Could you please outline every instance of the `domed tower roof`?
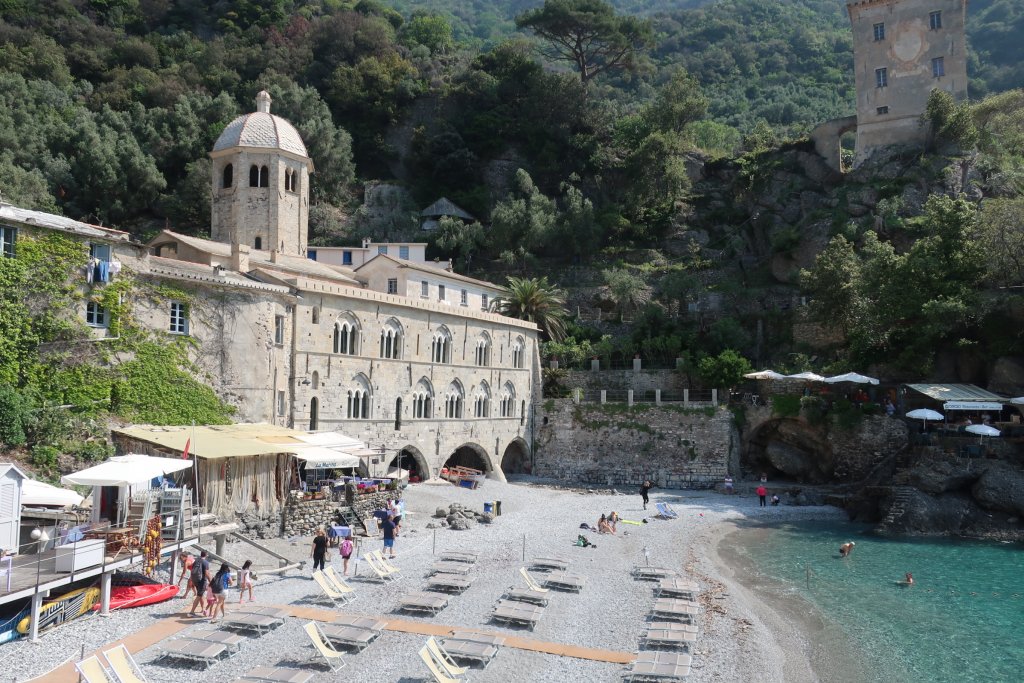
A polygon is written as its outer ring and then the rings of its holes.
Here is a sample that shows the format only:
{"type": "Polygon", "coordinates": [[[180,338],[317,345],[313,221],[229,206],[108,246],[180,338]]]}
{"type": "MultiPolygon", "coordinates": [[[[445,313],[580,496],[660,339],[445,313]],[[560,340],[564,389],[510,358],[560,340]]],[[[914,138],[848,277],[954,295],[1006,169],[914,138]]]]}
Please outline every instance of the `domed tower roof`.
{"type": "Polygon", "coordinates": [[[304,157],[308,157],[307,150],[297,130],[283,118],[270,114],[271,96],[265,91],[261,91],[256,97],[256,111],[237,117],[224,129],[214,145],[213,153],[235,147],[248,147],[277,149],[304,157]]]}

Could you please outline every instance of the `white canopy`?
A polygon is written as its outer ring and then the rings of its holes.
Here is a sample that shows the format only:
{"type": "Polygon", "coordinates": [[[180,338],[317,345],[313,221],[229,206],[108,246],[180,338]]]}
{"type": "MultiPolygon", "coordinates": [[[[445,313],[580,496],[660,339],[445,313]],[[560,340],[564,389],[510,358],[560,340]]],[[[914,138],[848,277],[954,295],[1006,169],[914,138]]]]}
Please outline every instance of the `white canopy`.
{"type": "Polygon", "coordinates": [[[1020,405],[1024,405],[1024,396],[1020,396],[1022,397],[1018,397],[1010,399],[1010,403],[1020,405]]]}
{"type": "Polygon", "coordinates": [[[980,424],[982,425],[968,425],[965,429],[965,431],[983,436],[988,436],[992,437],[999,436],[1001,432],[997,429],[988,425],[980,424]]]}
{"type": "Polygon", "coordinates": [[[164,475],[190,468],[192,464],[192,460],[156,457],[139,454],[131,454],[123,456],[115,456],[103,463],[72,474],[63,476],[60,481],[65,484],[97,486],[128,486],[145,482],[164,475]]]}
{"type": "Polygon", "coordinates": [[[53,486],[44,482],[29,479],[25,479],[22,486],[21,505],[29,507],[61,507],[81,505],[84,498],[74,491],[53,486]]]}
{"type": "Polygon", "coordinates": [[[759,380],[781,380],[786,378],[786,376],[771,370],[766,369],[761,371],[749,373],[744,375],[745,378],[759,380]]]}
{"type": "Polygon", "coordinates": [[[299,441],[311,445],[332,448],[340,448],[343,450],[362,449],[366,449],[366,444],[359,440],[336,431],[330,432],[316,432],[297,435],[296,437],[299,441]]]}
{"type": "Polygon", "coordinates": [[[825,380],[824,377],[815,373],[807,371],[796,374],[788,375],[787,374],[786,379],[804,380],[806,381],[821,382],[825,380]]]}
{"type": "Polygon", "coordinates": [[[925,420],[940,421],[945,419],[941,413],[927,408],[921,408],[910,411],[905,414],[907,418],[925,420]]]}
{"type": "Polygon", "coordinates": [[[825,383],[836,383],[847,382],[861,384],[867,384],[878,385],[880,380],[852,372],[822,379],[825,383]]]}
{"type": "Polygon", "coordinates": [[[295,449],[294,453],[295,457],[305,461],[308,466],[329,469],[354,468],[359,466],[361,461],[359,457],[343,451],[319,446],[309,446],[295,449]]]}

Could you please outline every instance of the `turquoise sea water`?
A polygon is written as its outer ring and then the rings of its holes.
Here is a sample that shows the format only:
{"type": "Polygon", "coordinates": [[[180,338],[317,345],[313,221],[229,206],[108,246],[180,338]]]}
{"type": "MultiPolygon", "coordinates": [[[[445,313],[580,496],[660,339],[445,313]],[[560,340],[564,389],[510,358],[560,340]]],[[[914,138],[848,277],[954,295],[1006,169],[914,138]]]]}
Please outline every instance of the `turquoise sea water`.
{"type": "Polygon", "coordinates": [[[1024,681],[1024,549],[1022,545],[940,540],[892,539],[867,534],[864,526],[836,523],[794,523],[774,527],[767,533],[741,531],[734,550],[747,558],[756,571],[816,605],[825,619],[840,628],[853,648],[849,655],[864,662],[869,681],[1024,681]],[[849,539],[857,543],[850,558],[838,559],[838,546],[849,539]],[[908,570],[914,574],[915,585],[906,589],[895,585],[908,570]]]}

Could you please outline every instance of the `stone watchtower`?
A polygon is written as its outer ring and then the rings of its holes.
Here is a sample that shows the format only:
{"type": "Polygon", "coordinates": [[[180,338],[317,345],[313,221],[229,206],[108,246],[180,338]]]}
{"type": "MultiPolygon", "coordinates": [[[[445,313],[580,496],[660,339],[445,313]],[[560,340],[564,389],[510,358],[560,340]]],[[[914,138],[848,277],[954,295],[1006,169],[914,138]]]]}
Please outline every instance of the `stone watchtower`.
{"type": "Polygon", "coordinates": [[[271,96],[265,90],[256,95],[256,111],[236,118],[223,130],[210,155],[212,162],[212,192],[211,235],[213,240],[292,255],[306,256],[308,236],[308,216],[309,178],[314,169],[302,139],[294,127],[287,121],[270,113],[271,96]]]}
{"type": "Polygon", "coordinates": [[[957,99],[965,99],[967,91],[965,36],[966,0],[848,0],[847,5],[853,32],[857,115],[856,164],[863,162],[874,150],[893,145],[924,145],[928,131],[920,120],[932,90],[938,88],[948,91],[957,99]]]}

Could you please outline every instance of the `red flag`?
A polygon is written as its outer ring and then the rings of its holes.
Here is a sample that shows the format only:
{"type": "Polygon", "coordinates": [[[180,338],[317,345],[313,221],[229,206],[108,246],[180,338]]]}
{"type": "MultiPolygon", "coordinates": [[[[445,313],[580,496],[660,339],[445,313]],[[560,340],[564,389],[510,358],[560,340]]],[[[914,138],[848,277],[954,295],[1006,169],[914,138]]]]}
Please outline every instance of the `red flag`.
{"type": "Polygon", "coordinates": [[[189,450],[190,446],[190,438],[188,438],[185,445],[182,455],[182,459],[188,459],[189,450]]]}

